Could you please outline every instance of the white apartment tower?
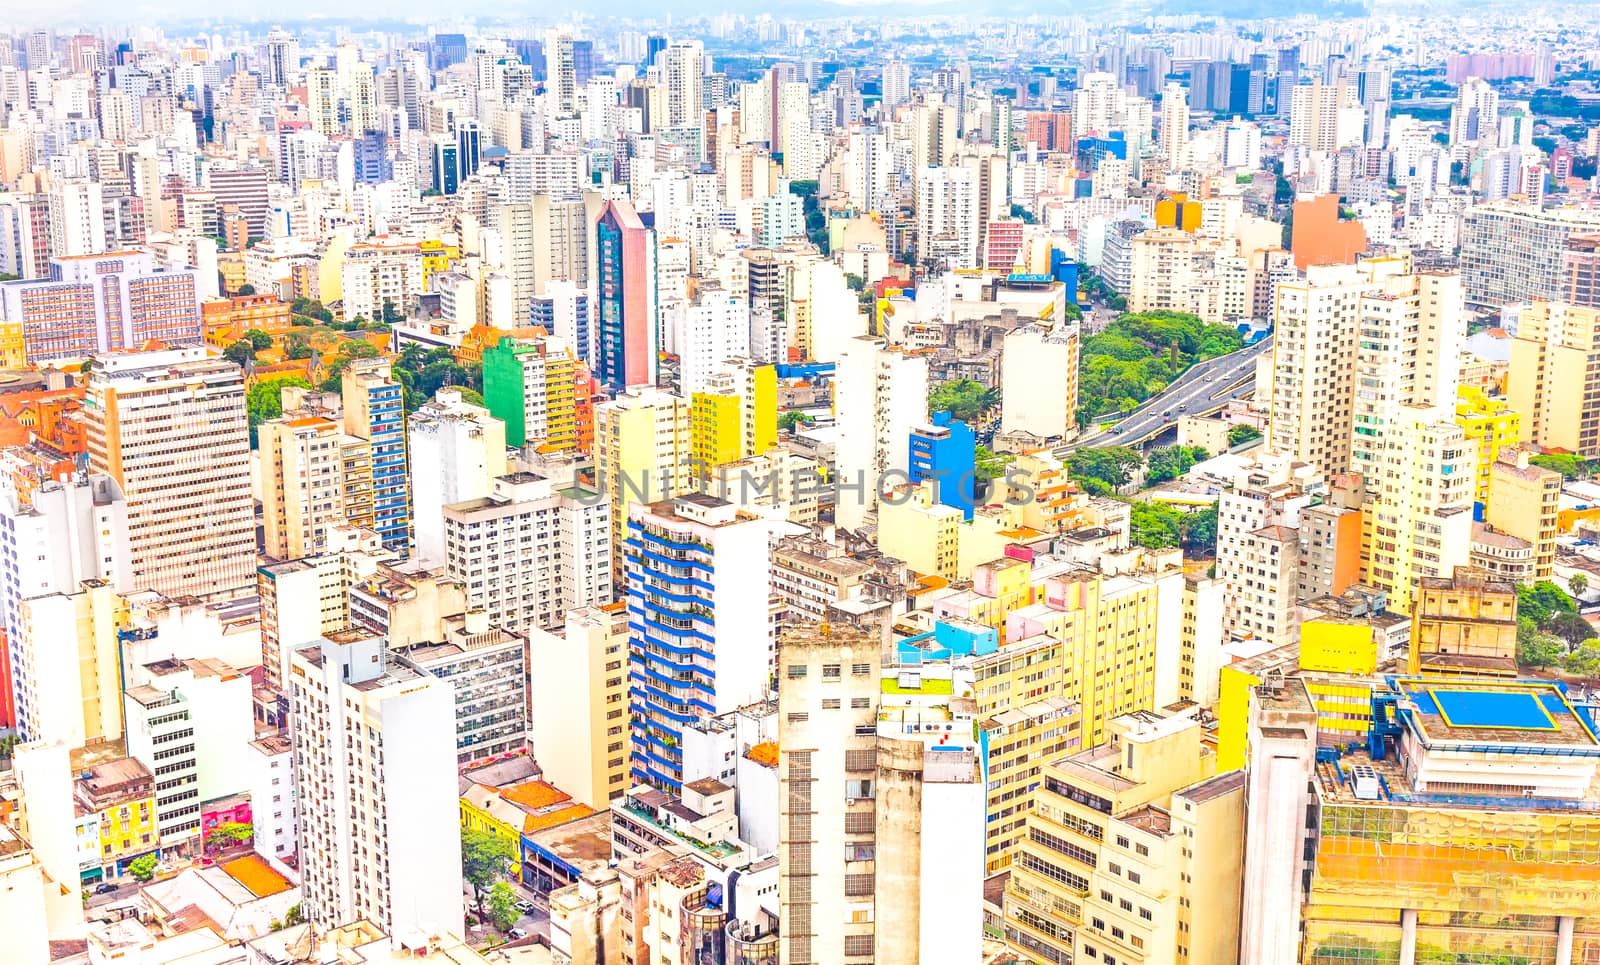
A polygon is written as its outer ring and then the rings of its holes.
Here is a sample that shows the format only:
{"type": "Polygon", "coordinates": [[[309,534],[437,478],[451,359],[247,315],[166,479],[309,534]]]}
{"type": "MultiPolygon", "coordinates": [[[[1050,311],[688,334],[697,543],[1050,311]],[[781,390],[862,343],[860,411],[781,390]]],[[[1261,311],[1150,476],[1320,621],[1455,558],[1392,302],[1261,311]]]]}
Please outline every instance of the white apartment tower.
{"type": "Polygon", "coordinates": [[[860,336],[850,340],[837,362],[834,406],[839,431],[835,451],[839,486],[835,513],[837,525],[858,530],[868,515],[876,511],[878,491],[888,471],[904,471],[909,465],[910,429],[927,421],[927,358],[889,347],[882,337],[860,336]]]}
{"type": "Polygon", "coordinates": [[[521,472],[496,477],[489,495],[443,506],[444,558],[449,574],[466,585],[469,606],[485,611],[493,624],[517,633],[558,626],[569,610],[608,603],[612,596],[612,549],[608,503],[600,493],[577,486],[557,490],[548,479],[531,473],[521,472]]]}
{"type": "Polygon", "coordinates": [[[317,928],[332,928],[365,918],[389,935],[459,933],[464,919],[456,780],[456,706],[451,686],[387,658],[381,638],[349,630],[302,647],[291,656],[289,682],[299,856],[305,916],[317,928]]]}
{"type": "Polygon", "coordinates": [[[444,388],[408,417],[408,427],[416,557],[439,564],[446,560],[444,506],[488,496],[493,490],[495,479],[507,473],[505,423],[489,414],[487,409],[464,401],[458,389],[444,388]]]}

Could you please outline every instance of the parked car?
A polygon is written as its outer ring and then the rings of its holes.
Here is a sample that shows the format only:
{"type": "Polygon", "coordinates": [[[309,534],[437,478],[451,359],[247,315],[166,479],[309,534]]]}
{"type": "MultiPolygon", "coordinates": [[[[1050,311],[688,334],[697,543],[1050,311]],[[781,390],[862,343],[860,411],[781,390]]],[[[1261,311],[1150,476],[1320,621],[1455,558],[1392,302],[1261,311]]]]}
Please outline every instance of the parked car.
{"type": "Polygon", "coordinates": [[[516,908],[525,914],[533,914],[535,907],[532,902],[525,900],[520,900],[516,902],[516,908]]]}
{"type": "Polygon", "coordinates": [[[509,939],[514,940],[524,939],[528,937],[528,933],[525,929],[519,928],[512,928],[507,934],[509,939]]]}

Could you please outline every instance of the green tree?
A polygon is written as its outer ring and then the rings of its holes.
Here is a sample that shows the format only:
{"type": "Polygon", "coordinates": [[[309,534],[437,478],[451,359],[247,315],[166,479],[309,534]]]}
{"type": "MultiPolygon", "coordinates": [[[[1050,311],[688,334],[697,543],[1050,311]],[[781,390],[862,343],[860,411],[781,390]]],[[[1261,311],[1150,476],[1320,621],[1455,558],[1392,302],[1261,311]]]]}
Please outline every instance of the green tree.
{"type": "Polygon", "coordinates": [[[1260,431],[1253,426],[1245,425],[1236,425],[1229,430],[1227,441],[1230,448],[1260,439],[1262,435],[1260,431]]]}
{"type": "Polygon", "coordinates": [[[1553,614],[1541,629],[1562,639],[1570,646],[1575,646],[1595,636],[1594,628],[1580,615],[1573,611],[1562,611],[1553,614]]]}
{"type": "Polygon", "coordinates": [[[313,352],[309,338],[304,334],[296,332],[290,333],[286,341],[285,358],[291,360],[297,360],[309,358],[313,352]]]}
{"type": "Polygon", "coordinates": [[[1585,574],[1581,572],[1575,572],[1568,580],[1568,587],[1572,596],[1576,599],[1581,598],[1586,592],[1588,588],[1588,580],[1585,574]]]}
{"type": "Polygon", "coordinates": [[[1098,480],[1109,492],[1119,489],[1131,480],[1133,471],[1144,462],[1138,452],[1128,447],[1109,446],[1081,448],[1071,453],[1068,458],[1068,472],[1073,478],[1098,480]]]}
{"type": "Polygon", "coordinates": [[[1568,673],[1593,680],[1600,679],[1600,640],[1591,638],[1576,646],[1564,659],[1564,668],[1568,673]]]}
{"type": "Polygon", "coordinates": [[[291,375],[257,381],[247,392],[247,410],[252,448],[258,444],[257,434],[259,425],[265,421],[277,418],[282,415],[281,389],[285,387],[309,387],[309,383],[303,377],[291,375]]]}
{"type": "Polygon", "coordinates": [[[975,450],[975,467],[978,475],[986,479],[992,479],[1004,475],[1007,466],[1016,459],[1015,453],[997,453],[979,444],[975,450]]]}
{"type": "Polygon", "coordinates": [[[1178,546],[1181,540],[1181,512],[1160,504],[1148,502],[1139,502],[1132,505],[1130,515],[1130,540],[1134,545],[1149,549],[1159,549],[1178,546]]]}
{"type": "Polygon", "coordinates": [[[381,312],[381,322],[388,325],[399,324],[405,317],[395,305],[392,299],[386,297],[383,301],[381,312]]]}
{"type": "Polygon", "coordinates": [[[241,284],[236,291],[236,295],[243,296],[256,295],[257,291],[255,287],[249,283],[241,284]]]}
{"type": "Polygon", "coordinates": [[[154,855],[143,855],[132,860],[127,868],[128,873],[136,880],[142,883],[147,883],[154,879],[158,862],[154,855]]]}
{"type": "Polygon", "coordinates": [[[462,828],[461,835],[462,871],[464,880],[472,887],[479,920],[487,920],[488,915],[485,905],[492,885],[507,873],[516,857],[515,850],[511,842],[488,831],[474,828],[462,828]]]}
{"type": "Polygon", "coordinates": [[[1536,625],[1543,628],[1557,612],[1576,611],[1576,607],[1566,592],[1553,583],[1546,580],[1531,586],[1517,586],[1517,602],[1519,615],[1526,616],[1533,620],[1536,625]]]}
{"type": "Polygon", "coordinates": [[[994,390],[985,388],[982,384],[970,379],[958,379],[942,383],[929,393],[928,404],[930,413],[947,412],[954,418],[970,424],[978,421],[998,403],[998,395],[994,390]]]}
{"type": "Polygon", "coordinates": [[[1530,464],[1561,473],[1565,479],[1570,480],[1586,478],[1593,473],[1593,466],[1580,457],[1572,454],[1544,454],[1529,458],[1530,464]]]}
{"type": "Polygon", "coordinates": [[[255,353],[255,347],[247,340],[241,339],[228,346],[223,353],[226,358],[241,366],[254,359],[255,353]]]}
{"type": "Polygon", "coordinates": [[[1210,554],[1215,552],[1217,540],[1218,514],[1218,507],[1213,505],[1199,511],[1184,514],[1180,523],[1180,542],[1185,551],[1195,554],[1210,554]]]}
{"type": "Polygon", "coordinates": [[[497,881],[491,886],[488,902],[488,918],[495,928],[502,932],[510,930],[522,916],[516,905],[516,895],[511,886],[503,881],[497,881]]]}
{"type": "Polygon", "coordinates": [[[861,292],[865,286],[865,279],[860,275],[852,273],[845,273],[844,278],[849,288],[854,291],[861,292]]]}
{"type": "Polygon", "coordinates": [[[303,909],[301,903],[297,903],[288,909],[283,920],[286,927],[304,923],[305,919],[303,909]]]}
{"type": "Polygon", "coordinates": [[[257,351],[271,347],[274,341],[273,335],[258,329],[251,329],[246,331],[245,338],[251,345],[257,351]]]}
{"type": "Polygon", "coordinates": [[[777,423],[779,430],[791,432],[799,425],[810,425],[814,423],[813,417],[796,409],[782,413],[778,418],[777,423]]]}
{"type": "Polygon", "coordinates": [[[1207,453],[1200,447],[1174,446],[1154,450],[1149,455],[1145,482],[1152,485],[1178,478],[1188,471],[1198,462],[1208,457],[1207,453]]]}
{"type": "Polygon", "coordinates": [[[1526,617],[1519,617],[1517,637],[1516,659],[1519,666],[1538,668],[1543,668],[1560,663],[1567,649],[1562,641],[1538,629],[1532,620],[1526,617]]]}

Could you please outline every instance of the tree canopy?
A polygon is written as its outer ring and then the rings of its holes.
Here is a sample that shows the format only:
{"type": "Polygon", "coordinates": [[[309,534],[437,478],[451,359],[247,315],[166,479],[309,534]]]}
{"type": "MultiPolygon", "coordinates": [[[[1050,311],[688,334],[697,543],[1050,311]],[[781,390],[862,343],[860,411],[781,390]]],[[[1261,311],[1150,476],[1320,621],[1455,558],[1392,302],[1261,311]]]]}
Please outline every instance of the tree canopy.
{"type": "Polygon", "coordinates": [[[489,831],[476,828],[462,828],[461,836],[462,876],[472,889],[480,921],[488,917],[485,902],[493,885],[507,874],[516,858],[515,849],[509,841],[489,831]]]}
{"type": "Polygon", "coordinates": [[[265,421],[277,418],[282,415],[281,389],[285,387],[310,387],[305,378],[295,375],[286,375],[279,377],[261,380],[251,385],[247,393],[247,412],[252,448],[258,445],[257,433],[259,425],[265,421]]]}
{"type": "Polygon", "coordinates": [[[1179,478],[1197,463],[1209,457],[1205,449],[1197,446],[1183,446],[1179,445],[1157,449],[1150,452],[1147,461],[1148,467],[1144,481],[1151,485],[1179,478]]]}
{"type": "Polygon", "coordinates": [[[1116,491],[1132,480],[1134,471],[1144,462],[1137,450],[1121,446],[1080,448],[1068,456],[1067,464],[1069,475],[1080,482],[1087,491],[1108,493],[1116,491]],[[1098,482],[1100,486],[1084,485],[1087,479],[1098,482]]]}
{"type": "Polygon", "coordinates": [[[942,383],[929,393],[928,404],[930,413],[949,412],[952,417],[970,424],[981,420],[998,402],[998,395],[994,390],[985,388],[982,384],[970,379],[958,379],[942,383]]]}
{"type": "Polygon", "coordinates": [[[1196,362],[1234,352],[1243,345],[1243,337],[1233,327],[1207,323],[1193,315],[1166,310],[1122,315],[1101,332],[1084,340],[1080,360],[1080,407],[1087,422],[1100,414],[1128,410],[1158,393],[1196,362]]]}

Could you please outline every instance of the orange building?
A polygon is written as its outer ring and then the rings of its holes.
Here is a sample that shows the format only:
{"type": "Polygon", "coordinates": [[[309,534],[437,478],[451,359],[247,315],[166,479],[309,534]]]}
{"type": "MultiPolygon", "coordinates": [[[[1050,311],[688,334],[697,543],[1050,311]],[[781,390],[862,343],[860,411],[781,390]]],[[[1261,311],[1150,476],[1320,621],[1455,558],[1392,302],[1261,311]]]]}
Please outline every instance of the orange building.
{"type": "Polygon", "coordinates": [[[201,304],[202,327],[206,343],[222,349],[242,338],[247,331],[255,329],[277,336],[290,330],[290,309],[288,304],[271,295],[240,295],[209,300],[201,304]]]}
{"type": "Polygon", "coordinates": [[[69,457],[87,453],[87,441],[84,425],[79,417],[84,393],[82,388],[40,389],[0,394],[0,447],[25,446],[34,441],[41,441],[69,457]]]}
{"type": "Polygon", "coordinates": [[[1290,245],[1296,267],[1302,270],[1315,265],[1354,264],[1358,255],[1366,249],[1365,230],[1359,222],[1341,220],[1339,202],[1336,195],[1324,195],[1306,200],[1297,200],[1293,206],[1293,222],[1290,245]]]}
{"type": "Polygon", "coordinates": [[[1192,234],[1200,228],[1203,215],[1201,201],[1192,199],[1186,193],[1172,193],[1156,202],[1154,212],[1155,222],[1158,227],[1175,227],[1192,234]]]}

